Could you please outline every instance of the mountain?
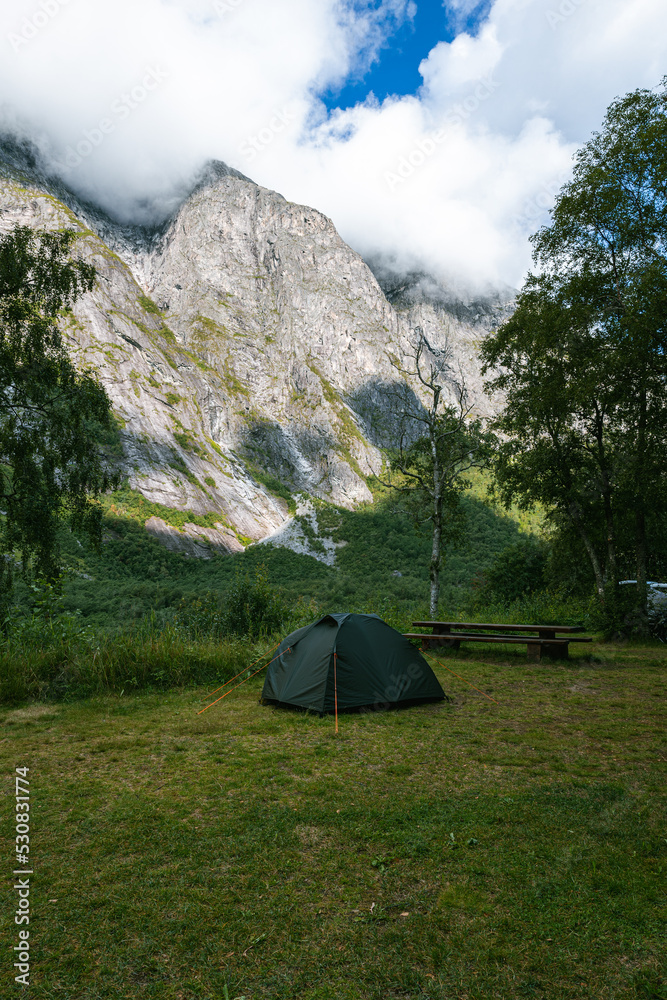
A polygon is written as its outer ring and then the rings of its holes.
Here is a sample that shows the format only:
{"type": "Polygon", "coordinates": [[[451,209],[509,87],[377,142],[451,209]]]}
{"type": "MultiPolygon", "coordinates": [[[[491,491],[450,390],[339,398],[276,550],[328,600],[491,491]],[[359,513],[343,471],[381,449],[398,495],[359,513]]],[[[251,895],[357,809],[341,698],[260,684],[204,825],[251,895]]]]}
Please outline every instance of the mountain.
{"type": "Polygon", "coordinates": [[[408,357],[415,327],[420,326],[436,348],[449,343],[477,412],[485,416],[493,409],[482,388],[476,349],[479,338],[507,311],[507,299],[484,305],[452,303],[427,275],[398,276],[376,262],[373,270],[341,239],[331,221],[316,210],[290,202],[220,163],[209,163],[171,218],[152,227],[120,224],[49,176],[26,147],[5,142],[0,148],[0,231],[19,223],[39,228],[70,226],[80,231],[79,252],[97,267],[95,290],[77,302],[64,330],[72,353],[82,364],[95,367],[110,396],[119,427],[120,463],[132,487],[154,504],[199,515],[214,514],[207,529],[189,521],[181,532],[154,516],[146,525],[168,545],[201,555],[209,545],[233,552],[280,530],[288,520],[292,494],[303,493],[347,507],[372,499],[365,478],[381,469],[381,446],[389,442],[395,417],[388,389],[399,378],[391,361],[408,357]]]}

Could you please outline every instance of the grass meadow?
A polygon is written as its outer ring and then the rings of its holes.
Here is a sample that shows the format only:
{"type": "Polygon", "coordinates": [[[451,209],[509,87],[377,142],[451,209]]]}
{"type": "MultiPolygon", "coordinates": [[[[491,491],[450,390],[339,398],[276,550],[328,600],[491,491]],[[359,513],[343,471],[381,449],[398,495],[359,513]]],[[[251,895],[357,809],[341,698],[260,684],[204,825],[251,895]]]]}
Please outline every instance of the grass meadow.
{"type": "Polygon", "coordinates": [[[209,687],[113,693],[70,702],[41,702],[0,708],[0,767],[3,778],[4,905],[0,924],[2,997],[20,995],[12,980],[13,777],[15,766],[31,768],[31,998],[42,1000],[241,1000],[487,1000],[561,1000],[665,1000],[664,891],[666,880],[664,683],[667,653],[661,644],[599,644],[574,650],[570,662],[528,665],[524,653],[485,647],[440,652],[436,672],[452,701],[395,712],[342,715],[337,736],[332,719],[259,706],[260,676],[200,716],[209,687]],[[464,677],[497,703],[490,701],[454,674],[464,677]]]}

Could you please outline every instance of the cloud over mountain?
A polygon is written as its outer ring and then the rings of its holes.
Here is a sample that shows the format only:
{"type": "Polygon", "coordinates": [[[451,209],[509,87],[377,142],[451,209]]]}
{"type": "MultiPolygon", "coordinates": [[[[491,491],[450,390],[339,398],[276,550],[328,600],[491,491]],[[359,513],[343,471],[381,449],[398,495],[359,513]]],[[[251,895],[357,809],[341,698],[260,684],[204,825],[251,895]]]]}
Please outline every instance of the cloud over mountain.
{"type": "Polygon", "coordinates": [[[376,100],[328,114],[319,95],[368,69],[397,25],[415,16],[413,0],[387,0],[375,6],[338,0],[160,0],[89,5],[79,0],[18,0],[0,11],[0,127],[31,134],[66,182],[123,219],[139,219],[169,210],[203,160],[217,157],[292,200],[311,204],[332,217],[343,237],[362,253],[395,259],[397,266],[422,266],[465,289],[520,281],[530,259],[527,235],[536,228],[570,168],[572,151],[599,125],[606,106],[615,96],[640,86],[655,86],[667,71],[667,9],[662,0],[496,0],[491,4],[457,0],[442,7],[442,26],[459,25],[457,36],[434,46],[419,65],[424,84],[418,93],[376,100]],[[483,16],[473,33],[460,29],[476,11],[483,16]]]}

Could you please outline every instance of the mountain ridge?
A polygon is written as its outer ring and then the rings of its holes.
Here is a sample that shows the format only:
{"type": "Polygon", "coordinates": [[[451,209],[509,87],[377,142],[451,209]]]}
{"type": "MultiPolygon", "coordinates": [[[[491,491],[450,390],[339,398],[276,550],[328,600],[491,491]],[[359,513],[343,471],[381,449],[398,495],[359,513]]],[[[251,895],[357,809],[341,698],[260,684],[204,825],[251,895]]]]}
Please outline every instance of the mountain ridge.
{"type": "MultiPolygon", "coordinates": [[[[463,374],[476,412],[485,417],[494,409],[483,390],[476,353],[476,343],[502,308],[454,313],[446,302],[427,299],[415,277],[395,309],[366,262],[340,238],[331,220],[315,209],[294,204],[219,162],[206,165],[175,212],[154,228],[119,223],[31,165],[24,149],[8,156],[6,142],[0,161],[0,228],[22,222],[38,228],[73,225],[81,232],[81,252],[99,269],[95,290],[77,303],[65,330],[73,355],[97,368],[111,398],[118,423],[122,452],[121,467],[133,488],[164,507],[220,516],[215,528],[200,529],[201,548],[235,551],[278,531],[289,521],[289,495],[308,495],[348,507],[372,499],[365,478],[381,471],[383,438],[376,425],[391,422],[393,404],[386,390],[399,377],[391,359],[409,357],[415,328],[421,325],[435,346],[449,345],[463,374]]],[[[182,548],[191,555],[195,524],[182,548]]],[[[169,545],[179,543],[172,531],[169,545]]]]}

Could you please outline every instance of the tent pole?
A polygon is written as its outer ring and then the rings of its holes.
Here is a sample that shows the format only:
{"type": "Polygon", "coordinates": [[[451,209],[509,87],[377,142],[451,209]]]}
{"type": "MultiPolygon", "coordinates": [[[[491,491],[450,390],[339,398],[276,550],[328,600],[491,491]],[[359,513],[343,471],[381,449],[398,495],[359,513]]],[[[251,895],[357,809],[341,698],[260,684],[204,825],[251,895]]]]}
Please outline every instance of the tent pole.
{"type": "Polygon", "coordinates": [[[335,733],[338,733],[338,714],[337,691],[337,655],[334,649],[334,678],[335,700],[335,733]]]}

